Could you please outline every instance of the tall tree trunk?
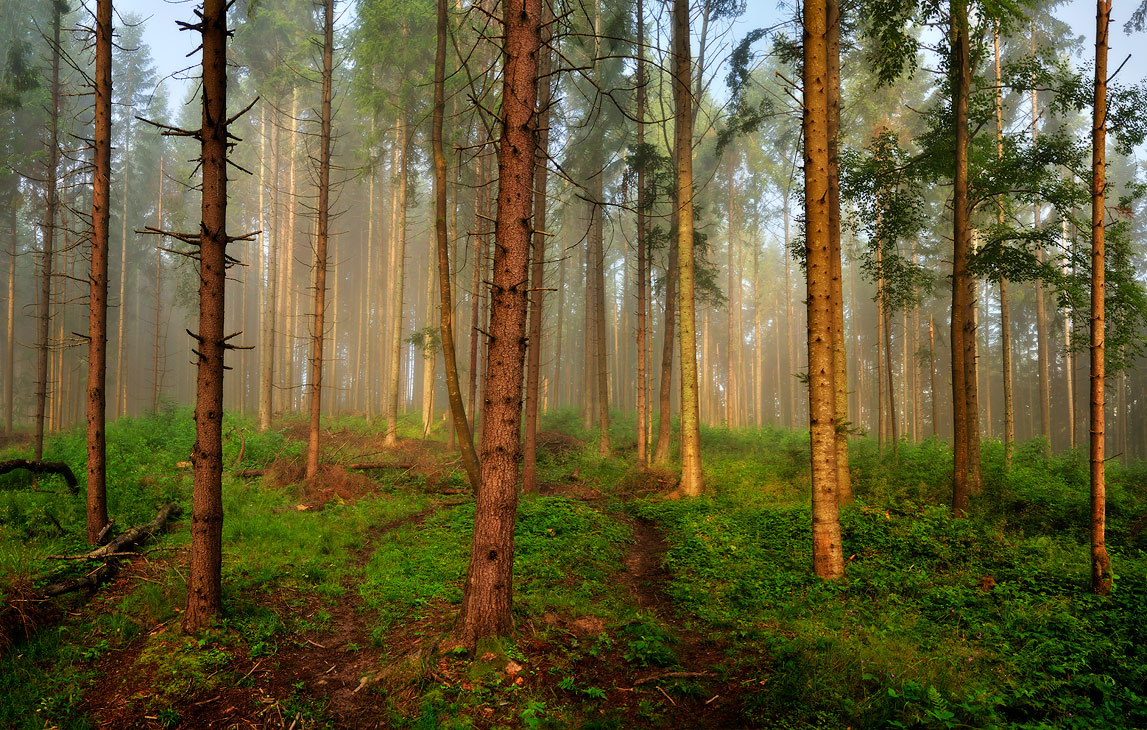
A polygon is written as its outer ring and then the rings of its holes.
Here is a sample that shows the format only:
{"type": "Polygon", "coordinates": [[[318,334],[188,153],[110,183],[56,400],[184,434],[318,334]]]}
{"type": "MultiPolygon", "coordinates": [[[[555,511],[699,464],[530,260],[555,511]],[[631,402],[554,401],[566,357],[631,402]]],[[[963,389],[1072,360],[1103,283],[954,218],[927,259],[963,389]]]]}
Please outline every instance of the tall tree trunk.
{"type": "Polygon", "coordinates": [[[827,26],[827,65],[829,181],[828,198],[832,323],[832,340],[834,375],[834,402],[836,433],[837,498],[842,503],[850,502],[853,498],[849,465],[849,431],[847,357],[844,335],[843,281],[841,242],[839,163],[841,83],[840,74],[840,36],[841,12],[839,0],[826,0],[827,26]]]}
{"type": "Polygon", "coordinates": [[[809,415],[811,447],[813,569],[819,577],[830,580],[842,578],[844,570],[838,509],[833,338],[833,306],[830,219],[830,165],[829,118],[827,10],[825,0],[804,0],[803,31],[803,71],[804,106],[803,115],[805,203],[807,253],[806,274],[807,278],[809,415]]]}
{"type": "Polygon", "coordinates": [[[783,194],[784,251],[782,256],[785,272],[784,284],[785,300],[785,329],[787,357],[786,361],[787,371],[783,374],[786,376],[787,394],[785,401],[785,420],[787,428],[792,429],[796,428],[796,359],[794,327],[794,315],[792,303],[790,244],[790,190],[786,189],[783,194]]]}
{"type": "Polygon", "coordinates": [[[396,230],[393,236],[395,247],[392,257],[394,264],[392,271],[394,296],[391,303],[391,316],[393,328],[390,343],[390,387],[388,393],[386,434],[384,444],[388,446],[397,446],[397,434],[402,364],[402,341],[404,312],[403,303],[406,218],[408,135],[406,123],[405,110],[400,110],[397,135],[398,151],[398,190],[396,204],[397,217],[396,230]]]}
{"type": "MultiPolygon", "coordinates": [[[[130,169],[131,117],[130,112],[126,118],[121,215],[121,253],[117,316],[117,357],[115,390],[113,395],[114,403],[113,411],[116,417],[126,415],[127,364],[125,357],[125,347],[127,338],[125,330],[125,320],[127,305],[126,274],[127,269],[128,211],[130,169]]],[[[132,95],[132,90],[129,84],[127,91],[128,100],[132,95]]]]}
{"type": "Polygon", "coordinates": [[[539,80],[538,103],[539,107],[538,156],[535,166],[534,232],[532,238],[532,293],[529,320],[528,358],[525,409],[525,440],[522,479],[523,491],[530,494],[537,491],[536,457],[539,410],[539,385],[541,378],[541,356],[543,340],[543,329],[546,239],[547,233],[547,203],[549,128],[551,97],[551,78],[552,52],[548,46],[551,35],[548,24],[543,26],[542,53],[539,63],[539,80]]]}
{"type": "Polygon", "coordinates": [[[110,214],[112,50],[112,0],[98,0],[95,13],[95,42],[93,172],[91,235],[91,263],[89,305],[87,404],[87,478],[86,525],[89,544],[96,545],[107,524],[105,407],[108,265],[110,214]]]}
{"type": "Polygon", "coordinates": [[[42,459],[45,421],[47,415],[47,399],[49,387],[49,365],[51,322],[51,304],[53,251],[59,204],[57,180],[59,162],[60,50],[61,17],[66,8],[64,3],[58,2],[53,4],[52,33],[52,72],[46,179],[46,208],[43,235],[39,312],[39,335],[37,349],[37,383],[35,397],[34,440],[34,459],[42,459]]]}
{"type": "Polygon", "coordinates": [[[541,0],[510,0],[503,5],[504,39],[504,85],[498,177],[499,181],[489,360],[486,382],[486,426],[482,435],[482,486],[478,491],[470,562],[464,588],[457,635],[463,644],[472,648],[480,638],[507,634],[512,628],[511,608],[514,547],[514,526],[518,496],[517,486],[528,291],[528,273],[537,126],[537,56],[541,42],[541,0]]]}
{"type": "Polygon", "coordinates": [[[449,405],[463,463],[472,491],[477,492],[480,484],[479,464],[462,398],[457,368],[453,322],[454,311],[446,225],[446,212],[447,206],[446,161],[443,142],[443,122],[445,102],[445,65],[447,30],[447,11],[446,0],[438,0],[437,10],[434,103],[432,127],[432,148],[434,168],[435,230],[440,300],[440,330],[449,405]]]}
{"type": "Polygon", "coordinates": [[[893,458],[897,458],[900,435],[898,425],[898,414],[895,395],[894,374],[891,335],[892,326],[890,312],[883,303],[883,313],[884,359],[887,382],[888,408],[890,432],[889,433],[892,449],[893,458]]]}
{"type": "Polygon", "coordinates": [[[5,341],[5,377],[4,393],[5,411],[4,416],[5,422],[4,431],[5,435],[13,434],[14,408],[14,358],[15,338],[14,334],[16,265],[17,257],[17,206],[14,198],[9,207],[10,242],[8,267],[6,336],[5,341]]]}
{"type": "Polygon", "coordinates": [[[329,218],[332,117],[331,101],[333,68],[333,46],[334,0],[324,0],[324,17],[323,24],[324,42],[322,54],[322,82],[320,120],[319,180],[314,272],[313,326],[310,371],[309,398],[310,417],[306,469],[306,479],[313,479],[318,473],[325,316],[329,218]]]}
{"type": "Polygon", "coordinates": [[[687,497],[701,494],[703,481],[700,445],[697,359],[695,322],[693,190],[692,155],[691,60],[688,0],[674,0],[673,13],[675,133],[677,232],[677,263],[680,287],[681,412],[681,450],[682,473],[680,489],[687,497]]]}
{"type": "Polygon", "coordinates": [[[226,25],[226,0],[204,0],[200,26],[202,38],[202,126],[200,131],[202,180],[201,226],[199,235],[200,303],[199,332],[194,336],[197,343],[197,395],[195,412],[196,438],[192,454],[194,477],[190,566],[187,604],[182,621],[182,628],[189,633],[197,632],[213,621],[221,609],[222,520],[222,436],[224,353],[228,347],[224,333],[224,300],[228,236],[226,232],[228,122],[226,100],[227,72],[226,43],[228,32],[226,25]]]}
{"type": "Polygon", "coordinates": [[[936,382],[935,347],[934,318],[930,313],[929,318],[929,345],[930,386],[931,400],[932,434],[934,438],[939,436],[939,403],[937,395],[936,382]]]}
{"type": "MultiPolygon", "coordinates": [[[[876,368],[875,379],[877,383],[877,391],[876,410],[878,415],[877,420],[877,432],[878,453],[883,454],[884,443],[887,431],[885,405],[884,353],[883,346],[886,325],[885,318],[886,311],[883,302],[883,278],[878,276],[877,308],[876,368]]],[[[881,248],[878,244],[877,251],[877,268],[880,269],[882,257],[881,248]]]]}
{"type": "Polygon", "coordinates": [[[664,322],[663,320],[661,370],[659,382],[659,410],[658,435],[654,458],[654,462],[662,465],[668,463],[670,454],[672,377],[673,369],[676,316],[677,251],[678,241],[676,237],[671,239],[666,264],[664,322]]]}
{"type": "Polygon", "coordinates": [[[1091,185],[1092,211],[1090,373],[1090,479],[1091,513],[1091,585],[1093,593],[1105,595],[1111,592],[1113,574],[1105,545],[1105,259],[1106,128],[1107,108],[1107,70],[1108,32],[1112,0],[1098,0],[1096,24],[1094,94],[1092,129],[1092,178],[1091,185]]]}
{"type": "MultiPolygon", "coordinates": [[[[1010,465],[1014,449],[1014,409],[1012,347],[1010,324],[1010,304],[1008,294],[1008,281],[1002,277],[999,284],[1003,394],[1004,402],[1004,451],[1005,465],[1010,465]]],[[[1003,158],[1003,124],[1002,79],[999,40],[999,25],[997,21],[994,33],[994,52],[996,83],[995,98],[996,128],[996,150],[998,160],[1003,158]]],[[[997,204],[997,222],[1001,227],[1004,223],[1004,208],[1002,198],[997,204]]]]}
{"type": "Polygon", "coordinates": [[[279,182],[279,138],[278,127],[271,122],[270,105],[263,106],[263,149],[265,153],[269,140],[271,149],[271,206],[268,225],[261,226],[264,234],[258,244],[266,253],[265,283],[263,287],[263,309],[259,332],[259,344],[262,351],[259,356],[259,431],[265,431],[271,427],[271,418],[274,408],[275,380],[275,304],[278,299],[279,268],[273,256],[275,237],[278,232],[279,182]]]}
{"type": "MultiPolygon", "coordinates": [[[[161,383],[161,360],[163,356],[163,339],[161,327],[163,269],[163,250],[161,245],[157,243],[153,286],[155,294],[154,310],[152,386],[152,411],[158,414],[162,392],[161,383]]],[[[163,217],[164,191],[163,187],[165,159],[164,151],[161,145],[160,153],[157,198],[157,217],[156,228],[162,230],[164,227],[163,217]]],[[[262,216],[262,185],[260,185],[260,219],[262,216]]]]}
{"type": "MultiPolygon", "coordinates": [[[[647,386],[648,357],[647,344],[647,285],[646,230],[645,168],[644,161],[637,169],[636,219],[637,275],[637,330],[636,334],[637,364],[637,462],[640,468],[648,464],[648,440],[647,435],[650,412],[647,386]]],[[[636,109],[637,141],[638,149],[644,149],[645,135],[646,76],[644,53],[645,47],[644,0],[637,0],[636,10],[637,32],[636,109]]]]}
{"type": "Polygon", "coordinates": [[[978,483],[978,417],[975,398],[975,327],[972,315],[974,304],[972,280],[967,271],[971,240],[969,223],[968,176],[968,97],[970,85],[968,14],[966,0],[950,0],[953,89],[954,96],[955,152],[953,207],[953,290],[951,324],[954,436],[953,512],[958,516],[966,514],[969,493],[976,490],[978,483]]]}

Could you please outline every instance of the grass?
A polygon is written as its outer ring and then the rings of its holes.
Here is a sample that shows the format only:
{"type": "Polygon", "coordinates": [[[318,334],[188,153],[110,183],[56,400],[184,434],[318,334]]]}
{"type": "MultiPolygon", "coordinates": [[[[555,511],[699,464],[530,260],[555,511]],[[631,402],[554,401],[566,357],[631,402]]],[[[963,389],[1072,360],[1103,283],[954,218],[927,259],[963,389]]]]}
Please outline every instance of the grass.
{"type": "MultiPolygon", "coordinates": [[[[811,577],[808,435],[781,429],[702,429],[707,494],[696,500],[669,501],[652,492],[673,486],[632,468],[633,419],[618,415],[611,430],[615,456],[597,457],[595,435],[569,410],[546,415],[543,428],[571,435],[570,449],[539,454],[539,482],[557,492],[573,484],[576,493],[522,498],[515,532],[514,636],[482,646],[475,655],[418,653],[449,632],[461,598],[475,508],[465,496],[439,499],[424,474],[376,474],[385,484],[356,500],[328,502],[322,511],[297,510],[301,486],[228,478],[225,482],[225,617],[215,629],[195,641],[155,627],[177,621],[186,589],[180,567],[188,537],[186,517],[156,543],[162,550],[136,565],[140,579],[90,601],[64,603],[79,616],[53,622],[0,660],[0,727],[90,727],[82,699],[100,678],[104,659],[129,657],[151,697],[136,708],[159,726],[179,724],[188,704],[214,689],[256,682],[237,670],[240,661],[275,664],[283,649],[329,631],[338,606],[354,604],[368,631],[337,650],[345,657],[374,656],[384,677],[364,699],[386,708],[395,727],[611,728],[680,726],[718,692],[731,704],[720,726],[784,728],[1074,728],[1147,726],[1147,506],[1147,465],[1109,466],[1108,527],[1117,587],[1110,598],[1088,593],[1087,466],[1082,451],[1045,458],[1041,443],[1022,445],[1006,469],[998,441],[984,442],[984,490],[973,498],[970,519],[952,519],[947,508],[952,453],[944,442],[902,443],[896,460],[868,439],[852,440],[851,463],[857,502],[841,512],[847,580],[829,585],[811,577]],[[641,609],[623,579],[636,519],[650,521],[664,538],[667,608],[641,609]],[[634,677],[702,669],[711,676],[652,682],[635,691],[634,677]]],[[[175,466],[187,458],[193,434],[188,411],[170,410],[145,418],[120,420],[109,428],[111,514],[124,526],[150,519],[158,503],[173,500],[189,505],[190,473],[175,466]]],[[[0,601],[58,566],[46,556],[83,550],[83,501],[47,479],[33,492],[15,475],[0,476],[0,601]]],[[[300,458],[299,420],[261,434],[246,420],[228,416],[225,460],[232,465],[242,444],[246,469],[300,458]]],[[[311,686],[289,686],[275,697],[285,714],[311,727],[338,727],[329,699],[311,686]]],[[[50,439],[45,457],[83,464],[83,434],[70,432],[50,439]]],[[[372,438],[378,426],[363,419],[342,419],[326,425],[353,437],[372,438]]],[[[440,487],[464,484],[455,471],[438,477],[440,487]]],[[[405,419],[402,433],[420,437],[415,417],[405,419]]]]}

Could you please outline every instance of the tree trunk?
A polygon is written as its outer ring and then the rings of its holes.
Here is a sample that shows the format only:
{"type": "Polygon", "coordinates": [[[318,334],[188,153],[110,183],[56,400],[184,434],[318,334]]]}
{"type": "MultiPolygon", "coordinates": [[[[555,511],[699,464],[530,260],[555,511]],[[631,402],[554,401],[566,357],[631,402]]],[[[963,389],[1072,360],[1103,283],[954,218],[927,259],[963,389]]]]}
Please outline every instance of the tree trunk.
{"type": "MultiPolygon", "coordinates": [[[[161,360],[163,356],[163,337],[161,327],[163,263],[163,248],[157,243],[153,286],[155,294],[154,310],[152,386],[152,411],[158,414],[162,392],[161,381],[161,360]]],[[[163,230],[164,225],[163,219],[164,191],[163,184],[165,155],[161,145],[160,152],[157,198],[157,229],[163,230]]],[[[262,186],[260,186],[260,218],[262,215],[262,186]]]]}
{"type": "Polygon", "coordinates": [[[221,609],[222,523],[222,435],[224,354],[227,347],[223,330],[226,269],[227,147],[228,143],[226,100],[227,73],[226,44],[228,32],[226,25],[226,0],[205,0],[200,25],[202,37],[202,127],[200,131],[202,180],[201,226],[199,243],[200,277],[199,297],[200,307],[197,358],[196,438],[192,454],[194,477],[190,567],[187,604],[182,621],[183,630],[194,634],[214,620],[221,609]]]}
{"type": "Polygon", "coordinates": [[[16,201],[12,200],[9,209],[10,242],[8,268],[6,337],[5,358],[5,383],[4,388],[5,410],[4,416],[5,422],[4,431],[5,435],[13,434],[14,408],[14,358],[15,338],[14,334],[15,322],[15,292],[17,249],[17,208],[16,201]]]}
{"type": "Polygon", "coordinates": [[[1106,124],[1107,110],[1107,71],[1108,31],[1112,0],[1098,0],[1097,7],[1092,144],[1092,179],[1091,184],[1092,212],[1090,371],[1090,433],[1091,559],[1091,587],[1094,594],[1105,595],[1111,592],[1113,575],[1105,544],[1105,265],[1106,124]]]}
{"type": "MultiPolygon", "coordinates": [[[[1010,326],[1010,304],[1008,294],[1008,281],[1002,277],[999,284],[1003,396],[1004,402],[1004,452],[1005,466],[1010,466],[1014,448],[1014,408],[1012,350],[1010,326]]],[[[1003,115],[999,25],[997,20],[994,32],[994,54],[996,85],[995,96],[996,131],[996,145],[997,159],[1003,159],[1003,115]]],[[[1002,198],[997,204],[997,223],[1003,227],[1005,214],[1002,198]]]]}
{"type": "MultiPolygon", "coordinates": [[[[637,465],[642,468],[648,464],[648,450],[647,427],[649,420],[649,394],[646,386],[648,366],[647,335],[647,285],[648,278],[646,252],[645,170],[643,163],[637,170],[636,218],[637,276],[637,330],[636,334],[637,364],[637,465]]],[[[644,50],[644,0],[637,0],[636,12],[637,32],[636,107],[637,142],[639,149],[644,149],[645,139],[645,123],[646,85],[644,50]]]]}
{"type": "Polygon", "coordinates": [[[950,0],[952,47],[952,63],[955,122],[955,155],[953,209],[953,256],[951,336],[953,384],[954,459],[953,498],[952,508],[955,515],[962,516],[967,510],[969,493],[977,487],[978,461],[978,426],[975,399],[975,327],[972,316],[973,307],[972,280],[967,271],[967,261],[970,249],[969,205],[967,188],[968,178],[968,98],[970,82],[968,23],[966,0],[950,0]]]}
{"type": "Polygon", "coordinates": [[[528,291],[528,272],[537,126],[537,56],[541,42],[541,0],[515,0],[504,3],[504,85],[498,178],[499,182],[489,350],[486,384],[486,424],[482,436],[482,486],[478,491],[471,553],[458,627],[458,639],[472,649],[480,638],[507,634],[512,628],[511,606],[518,467],[528,291]]]}
{"type": "Polygon", "coordinates": [[[786,189],[783,194],[784,251],[782,256],[785,272],[784,286],[785,298],[785,327],[787,361],[787,371],[782,375],[786,375],[787,395],[785,402],[785,420],[787,428],[792,429],[796,428],[796,359],[794,327],[794,317],[792,301],[791,275],[790,208],[790,191],[786,189]]]}
{"type": "Polygon", "coordinates": [[[98,0],[95,13],[95,38],[93,178],[91,233],[91,260],[89,306],[87,403],[87,481],[86,522],[88,541],[95,546],[108,523],[106,491],[106,461],[105,406],[108,268],[110,213],[112,50],[112,0],[98,0]]]}
{"type": "Polygon", "coordinates": [[[391,303],[392,334],[390,341],[390,384],[386,414],[387,426],[384,445],[391,447],[397,445],[397,433],[402,364],[402,341],[404,312],[403,303],[406,218],[408,135],[404,110],[400,110],[397,130],[398,158],[398,191],[396,205],[397,216],[396,229],[392,237],[395,245],[392,259],[394,263],[392,270],[394,296],[391,303]]]}
{"type": "Polygon", "coordinates": [[[538,102],[539,106],[538,153],[534,174],[535,180],[534,220],[531,301],[529,324],[528,357],[525,409],[525,437],[522,482],[523,491],[530,494],[537,491],[536,453],[539,410],[539,383],[541,379],[541,355],[543,340],[543,305],[544,299],[547,214],[547,203],[549,128],[551,100],[551,77],[552,53],[548,46],[551,34],[546,24],[543,30],[541,59],[539,63],[539,81],[538,102]]]}
{"type": "Polygon", "coordinates": [[[273,254],[276,248],[274,244],[277,231],[279,152],[279,135],[277,127],[270,120],[269,105],[263,108],[263,147],[265,151],[269,137],[271,149],[270,158],[272,166],[270,220],[273,224],[263,227],[263,237],[259,244],[266,250],[266,281],[263,292],[263,305],[260,338],[261,351],[260,360],[258,427],[260,431],[267,431],[271,425],[274,401],[274,365],[276,357],[275,342],[275,315],[277,298],[278,266],[273,254]]]}
{"type": "Polygon", "coordinates": [[[929,352],[930,378],[931,407],[932,425],[932,433],[933,437],[939,437],[939,403],[937,395],[936,382],[935,349],[934,318],[930,313],[929,318],[929,341],[930,345],[929,352]]]}
{"type": "Polygon", "coordinates": [[[332,121],[331,96],[332,92],[334,0],[324,0],[324,43],[322,53],[323,64],[320,121],[319,180],[314,274],[313,328],[311,353],[309,395],[310,417],[305,478],[312,479],[318,473],[322,384],[326,278],[327,273],[332,121]]]}
{"type": "Polygon", "coordinates": [[[479,464],[463,402],[458,375],[453,324],[454,311],[446,225],[446,212],[447,206],[446,161],[443,142],[443,122],[445,102],[445,64],[447,29],[447,13],[446,0],[438,0],[437,8],[434,104],[432,127],[432,148],[434,168],[435,228],[440,301],[440,331],[449,404],[464,466],[472,491],[477,492],[480,484],[479,464]]]}
{"type": "Polygon", "coordinates": [[[674,0],[673,13],[675,132],[677,232],[677,262],[680,284],[681,414],[681,453],[682,473],[680,489],[687,497],[701,494],[703,481],[700,445],[697,358],[695,323],[693,185],[692,156],[691,62],[688,0],[674,0]]]}
{"type": "Polygon", "coordinates": [[[48,156],[46,175],[46,211],[43,232],[43,245],[40,288],[39,335],[37,349],[37,383],[35,397],[34,438],[34,457],[37,461],[42,458],[45,420],[47,416],[47,400],[49,385],[49,369],[53,251],[59,204],[57,180],[59,162],[60,50],[61,16],[65,6],[61,4],[54,4],[52,27],[52,77],[50,93],[48,156]]]}
{"type": "Polygon", "coordinates": [[[804,106],[803,121],[806,241],[807,245],[806,280],[807,284],[809,413],[811,448],[813,540],[813,565],[816,575],[827,580],[842,579],[844,570],[838,510],[833,335],[833,306],[830,219],[830,165],[829,118],[827,10],[825,0],[804,0],[803,33],[803,71],[804,106]]]}
{"type": "Polygon", "coordinates": [[[843,504],[853,499],[849,464],[849,431],[847,357],[844,335],[843,281],[841,242],[839,163],[841,82],[840,75],[840,35],[841,13],[839,0],[826,0],[827,26],[827,65],[829,181],[828,198],[832,323],[832,340],[834,375],[834,402],[836,433],[837,498],[843,504]]]}
{"type": "Polygon", "coordinates": [[[665,288],[665,306],[662,337],[662,346],[661,371],[659,383],[659,409],[658,436],[654,458],[655,463],[663,465],[668,463],[670,454],[672,377],[673,369],[676,315],[677,252],[678,242],[676,236],[671,240],[666,263],[665,288]]]}

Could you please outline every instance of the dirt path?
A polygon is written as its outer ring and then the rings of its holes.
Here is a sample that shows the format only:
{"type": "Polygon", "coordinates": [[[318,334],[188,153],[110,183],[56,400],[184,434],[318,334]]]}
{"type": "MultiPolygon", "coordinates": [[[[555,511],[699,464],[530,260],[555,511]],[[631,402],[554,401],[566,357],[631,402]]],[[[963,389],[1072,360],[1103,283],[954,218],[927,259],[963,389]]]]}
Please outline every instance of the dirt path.
{"type": "MultiPolygon", "coordinates": [[[[372,528],[359,548],[347,555],[342,595],[332,603],[310,594],[302,607],[288,601],[290,597],[277,592],[270,599],[276,615],[314,619],[321,611],[328,615],[323,629],[279,636],[275,653],[257,658],[238,656],[225,668],[240,680],[215,688],[176,707],[180,728],[289,728],[310,727],[314,718],[330,719],[334,727],[351,729],[388,727],[386,708],[375,693],[357,692],[361,678],[376,669],[383,650],[371,644],[370,615],[363,610],[358,587],[378,540],[395,529],[418,524],[454,502],[438,501],[418,513],[372,528]]],[[[132,728],[171,727],[169,718],[144,714],[151,679],[139,673],[136,663],[145,642],[141,640],[101,662],[98,674],[101,678],[88,694],[85,705],[97,728],[132,728]]]]}

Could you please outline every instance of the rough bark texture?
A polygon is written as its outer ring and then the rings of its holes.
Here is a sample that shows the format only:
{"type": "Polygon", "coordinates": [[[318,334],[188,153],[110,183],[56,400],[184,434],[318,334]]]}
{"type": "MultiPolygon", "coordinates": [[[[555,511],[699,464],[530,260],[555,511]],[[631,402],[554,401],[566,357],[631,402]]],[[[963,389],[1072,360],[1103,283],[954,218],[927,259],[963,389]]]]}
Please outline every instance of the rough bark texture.
{"type": "Polygon", "coordinates": [[[525,348],[529,252],[532,231],[533,175],[537,142],[537,117],[536,112],[538,55],[541,42],[541,0],[506,0],[503,5],[504,41],[504,84],[500,146],[498,150],[499,183],[496,225],[489,354],[485,387],[485,427],[482,434],[481,487],[478,491],[470,561],[464,588],[458,631],[460,643],[473,648],[480,638],[505,634],[512,629],[511,603],[515,521],[518,495],[517,487],[525,348]]]}
{"type": "Polygon", "coordinates": [[[840,503],[850,502],[853,498],[849,465],[849,431],[847,358],[844,331],[843,281],[841,241],[839,162],[841,86],[840,71],[840,34],[841,14],[839,0],[826,0],[827,25],[828,105],[829,197],[829,219],[833,358],[834,370],[834,402],[836,429],[837,498],[840,503]]]}
{"type": "Polygon", "coordinates": [[[673,13],[675,131],[677,234],[677,261],[680,289],[681,411],[681,461],[682,465],[681,492],[689,496],[700,495],[703,485],[700,445],[697,359],[695,319],[692,144],[691,63],[689,21],[689,4],[687,0],[674,0],[673,13]]]}
{"type": "Polygon", "coordinates": [[[653,461],[658,464],[669,464],[669,438],[673,429],[672,397],[673,393],[673,346],[677,321],[677,239],[673,238],[669,243],[669,255],[665,263],[665,320],[662,324],[661,359],[661,377],[657,386],[657,447],[653,455],[653,461]]]}
{"type": "Polygon", "coordinates": [[[1105,544],[1105,256],[1106,123],[1107,103],[1106,97],[1108,34],[1112,0],[1097,0],[1096,45],[1092,139],[1092,215],[1090,371],[1090,481],[1091,503],[1091,588],[1095,594],[1110,594],[1112,583],[1112,572],[1105,544]]]}
{"type": "Polygon", "coordinates": [[[202,39],[202,110],[201,149],[202,187],[201,224],[199,245],[200,301],[199,331],[197,335],[197,394],[195,410],[196,438],[192,454],[194,487],[191,532],[191,549],[187,604],[182,621],[182,628],[189,633],[197,632],[213,621],[221,609],[222,524],[222,431],[224,356],[226,345],[224,334],[224,298],[226,273],[227,143],[226,0],[205,0],[200,23],[202,39]]]}
{"type": "MultiPolygon", "coordinates": [[[[1010,310],[1008,292],[1008,281],[1002,277],[999,284],[1001,341],[1002,378],[1004,406],[1004,448],[1005,464],[1010,465],[1014,447],[1014,407],[1013,384],[1012,351],[1010,324],[1010,310]]],[[[1002,80],[999,37],[999,25],[997,21],[993,38],[996,85],[995,96],[996,136],[996,150],[998,160],[1003,158],[1003,123],[1002,80]]],[[[1004,223],[1004,208],[1002,198],[997,204],[997,222],[1001,227],[1004,223]]]]}
{"type": "MultiPolygon", "coordinates": [[[[278,267],[272,253],[275,233],[279,232],[276,224],[263,226],[263,234],[267,242],[259,241],[267,249],[266,266],[266,284],[262,293],[263,303],[260,339],[261,350],[260,357],[258,419],[258,430],[267,431],[271,425],[274,404],[275,314],[278,295],[278,267]]],[[[272,134],[271,105],[265,105],[263,109],[264,151],[267,147],[266,140],[271,137],[271,162],[272,167],[271,182],[271,211],[269,219],[277,222],[278,194],[277,195],[279,136],[277,130],[272,134]]]]}
{"type": "Polygon", "coordinates": [[[969,427],[972,416],[969,412],[968,390],[974,387],[974,378],[970,384],[967,375],[972,369],[966,361],[969,354],[965,344],[967,331],[971,328],[974,344],[974,327],[968,315],[971,304],[970,278],[967,273],[967,259],[970,247],[970,231],[968,217],[968,95],[970,79],[967,6],[964,0],[950,0],[952,67],[954,96],[955,158],[953,204],[953,256],[951,334],[953,399],[953,436],[954,466],[952,507],[954,515],[961,516],[966,513],[970,488],[969,467],[972,460],[969,427]]]}
{"type": "Polygon", "coordinates": [[[805,0],[803,22],[804,155],[805,209],[807,252],[808,369],[812,483],[813,559],[815,574],[826,579],[840,579],[844,572],[837,498],[836,435],[832,314],[832,280],[829,204],[828,60],[827,15],[825,0],[805,0]]]}
{"type": "Polygon", "coordinates": [[[446,0],[438,0],[437,13],[437,37],[435,67],[434,105],[432,127],[432,147],[434,167],[435,231],[440,299],[440,328],[445,375],[449,405],[464,467],[472,490],[477,493],[480,482],[479,464],[462,398],[457,368],[453,322],[454,311],[446,220],[447,206],[446,161],[443,142],[443,122],[445,103],[445,65],[447,30],[447,11],[446,0]]]}
{"type": "Polygon", "coordinates": [[[525,410],[525,440],[522,479],[523,492],[537,492],[536,453],[540,395],[541,357],[543,338],[543,314],[547,217],[548,151],[551,96],[551,52],[548,47],[550,33],[547,26],[543,32],[541,57],[539,65],[539,87],[538,97],[539,111],[538,154],[534,174],[534,227],[532,247],[531,300],[529,319],[528,359],[525,410]]]}
{"type": "Polygon", "coordinates": [[[319,176],[314,272],[313,326],[310,371],[309,397],[310,415],[306,469],[306,478],[311,479],[318,473],[325,315],[325,300],[329,229],[332,117],[331,100],[332,91],[334,0],[324,0],[324,32],[322,84],[320,105],[319,176]]]}
{"type": "Polygon", "coordinates": [[[95,544],[108,522],[106,491],[106,406],[107,308],[110,209],[112,53],[112,0],[97,0],[95,26],[96,65],[94,79],[93,195],[92,199],[87,398],[87,480],[86,525],[89,543],[95,544]]]}

